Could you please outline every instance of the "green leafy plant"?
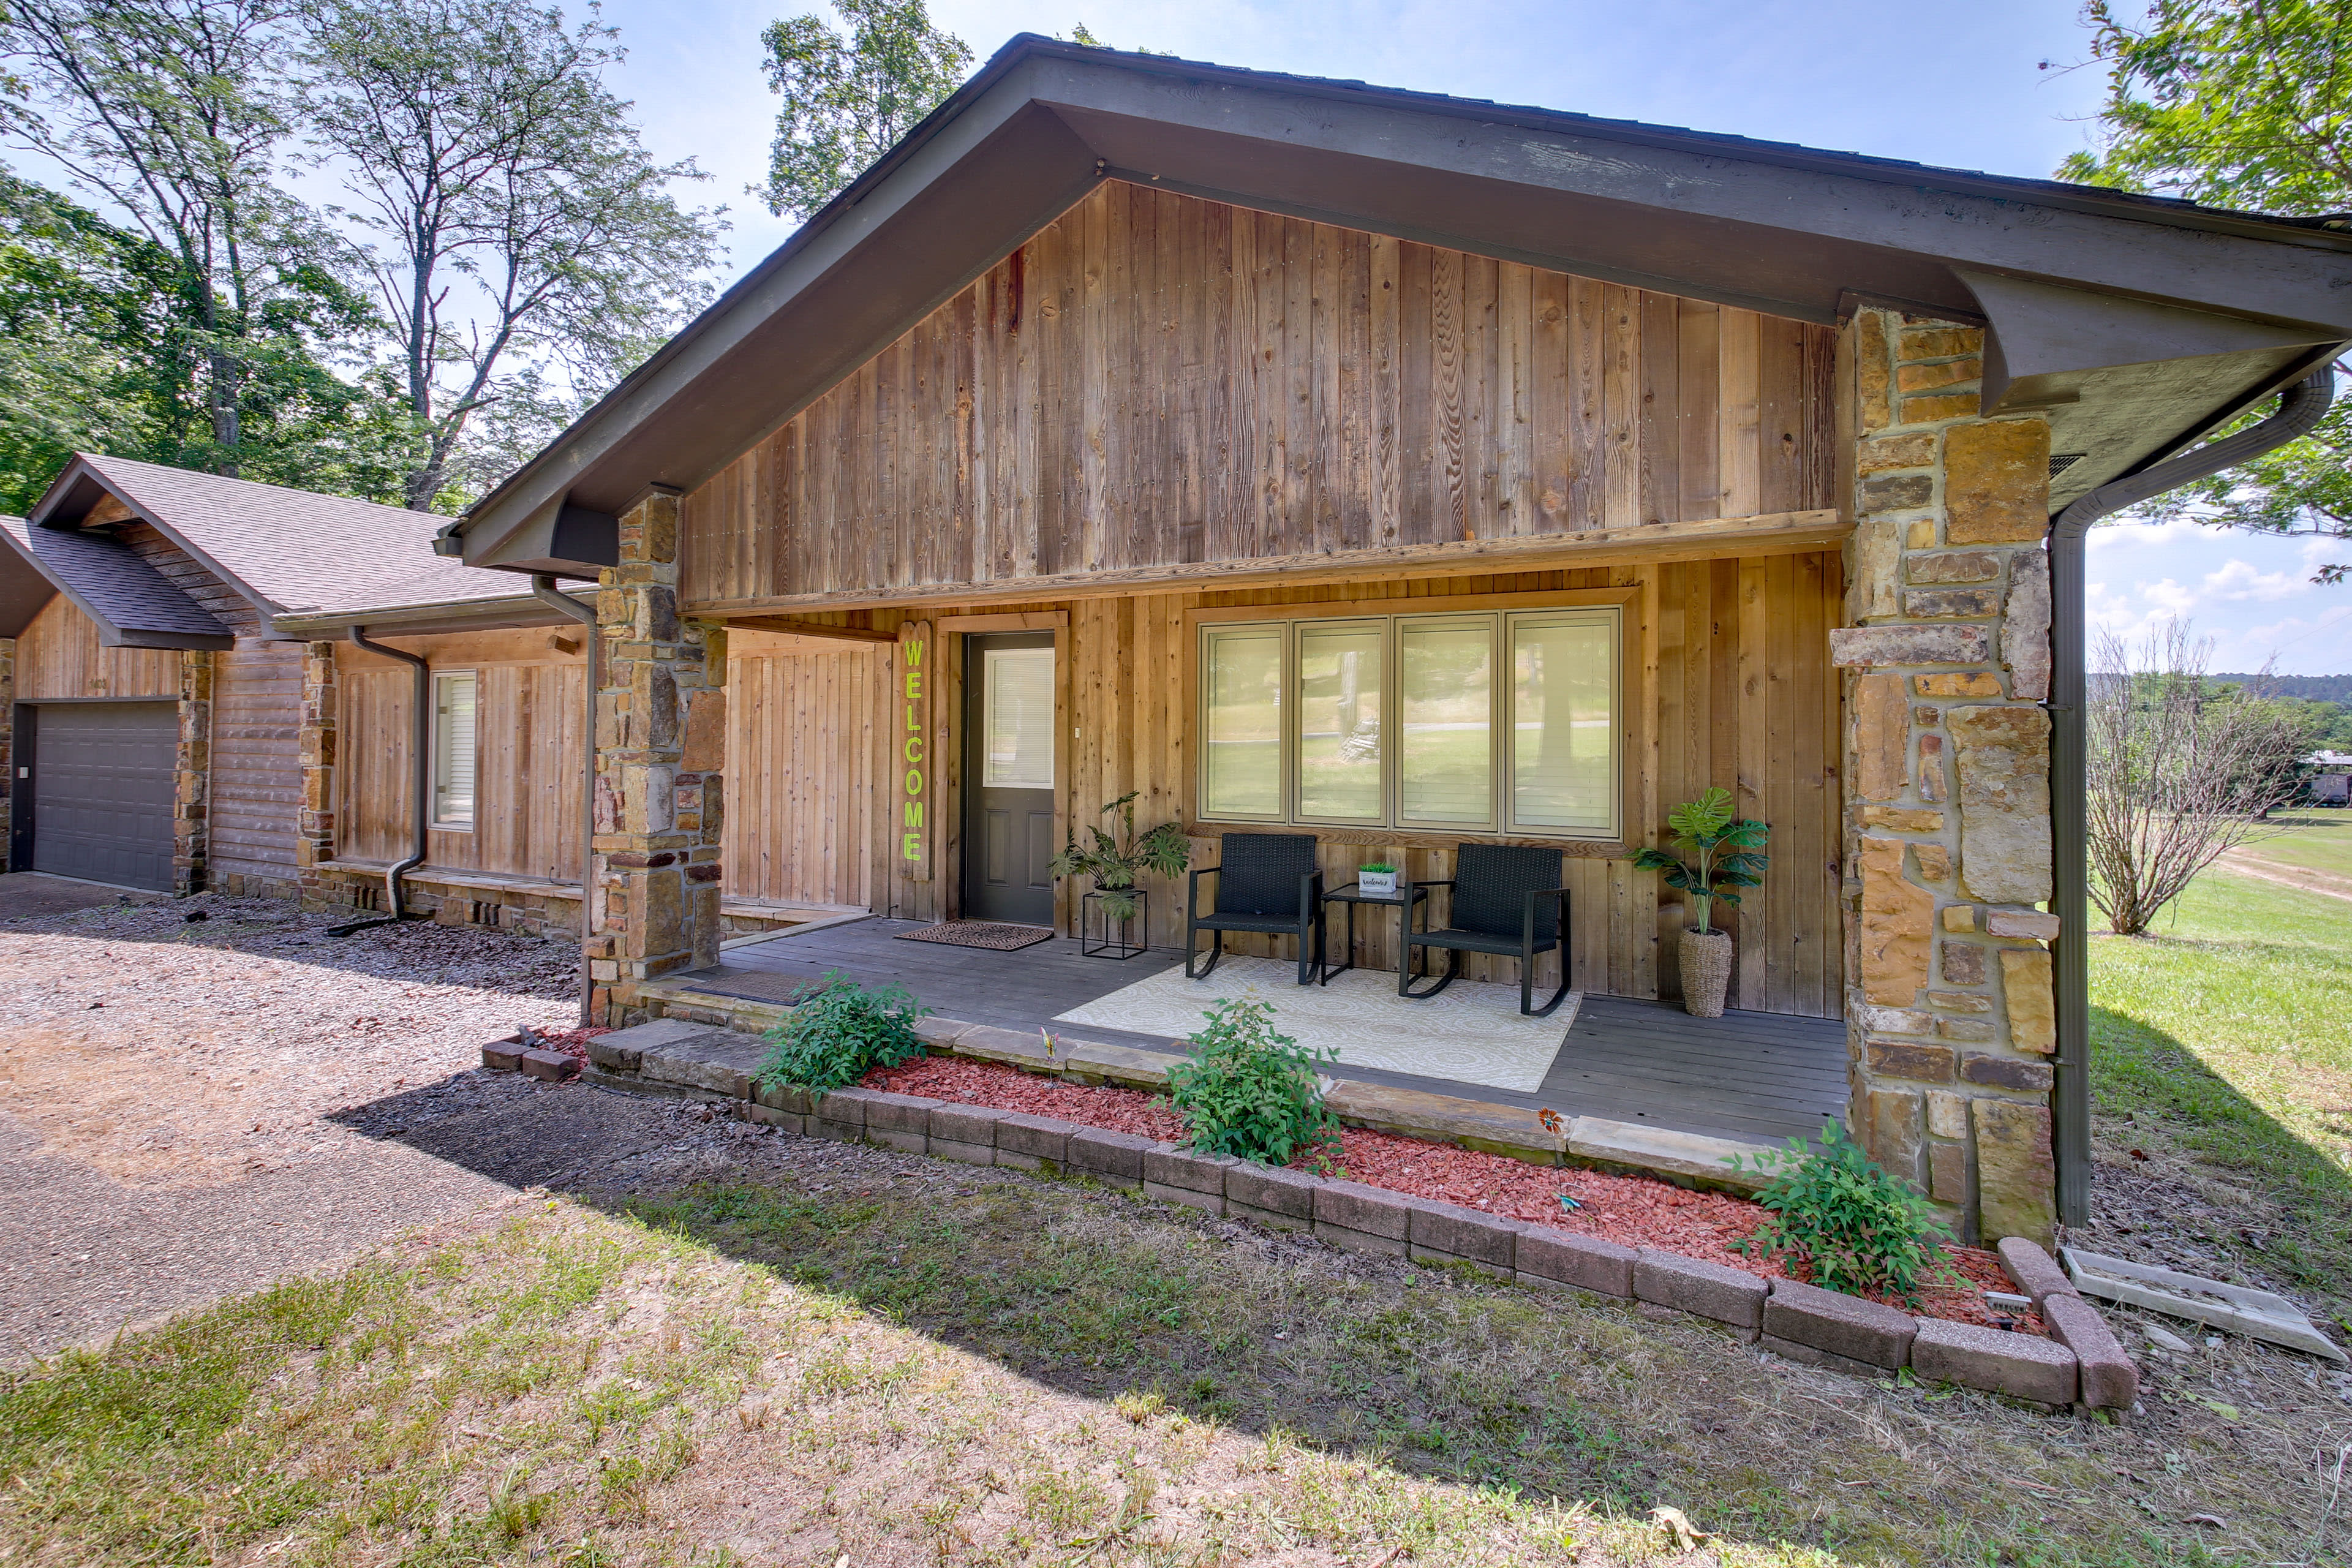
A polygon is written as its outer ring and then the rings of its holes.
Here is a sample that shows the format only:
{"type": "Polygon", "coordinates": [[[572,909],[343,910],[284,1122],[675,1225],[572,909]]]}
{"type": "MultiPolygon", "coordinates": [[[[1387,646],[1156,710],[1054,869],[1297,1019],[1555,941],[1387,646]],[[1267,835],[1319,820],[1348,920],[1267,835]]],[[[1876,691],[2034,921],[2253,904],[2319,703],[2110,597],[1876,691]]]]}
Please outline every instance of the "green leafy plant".
{"type": "Polygon", "coordinates": [[[1311,1050],[1273,1028],[1274,1006],[1258,999],[1221,999],[1205,1011],[1206,1026],[1191,1037],[1195,1054],[1169,1070],[1170,1099],[1188,1122],[1188,1145],[1194,1150],[1276,1166],[1287,1165],[1305,1153],[1329,1163],[1339,1151],[1339,1121],[1327,1104],[1317,1068],[1338,1055],[1330,1047],[1311,1050]]]}
{"type": "Polygon", "coordinates": [[[1864,1297],[1889,1294],[1914,1305],[1922,1284],[1958,1277],[1940,1248],[1951,1235],[1919,1192],[1869,1159],[1835,1121],[1825,1122],[1818,1151],[1791,1137],[1786,1148],[1752,1157],[1728,1156],[1727,1163],[1773,1177],[1756,1197],[1772,1214],[1753,1236],[1729,1245],[1751,1256],[1792,1258],[1808,1265],[1811,1284],[1864,1297]]]}
{"type": "Polygon", "coordinates": [[[1758,852],[1766,842],[1770,829],[1764,822],[1737,816],[1729,791],[1717,787],[1675,807],[1667,818],[1675,847],[1693,858],[1688,862],[1653,847],[1643,847],[1633,858],[1636,868],[1664,872],[1667,885],[1684,892],[1692,903],[1696,931],[1711,931],[1711,906],[1716,900],[1736,908],[1741,901],[1738,889],[1759,887],[1769,858],[1758,852]]]}
{"type": "Polygon", "coordinates": [[[1362,864],[1359,868],[1360,872],[1377,874],[1396,874],[1400,868],[1394,865],[1383,862],[1362,864]]]}
{"type": "Polygon", "coordinates": [[[926,1053],[913,1027],[917,1020],[931,1013],[896,983],[870,990],[831,970],[824,978],[794,994],[792,1016],[764,1036],[771,1048],[755,1075],[759,1082],[823,1091],[855,1085],[875,1068],[895,1067],[926,1053]]]}
{"type": "Polygon", "coordinates": [[[1102,815],[1120,814],[1121,837],[1117,838],[1098,826],[1089,827],[1094,845],[1082,848],[1074,835],[1049,866],[1055,878],[1087,875],[1103,896],[1104,908],[1110,918],[1122,922],[1134,918],[1139,905],[1134,891],[1139,874],[1145,870],[1171,877],[1181,874],[1189,865],[1190,845],[1178,823],[1164,823],[1137,835],[1133,803],[1140,792],[1131,792],[1102,806],[1102,815]]]}

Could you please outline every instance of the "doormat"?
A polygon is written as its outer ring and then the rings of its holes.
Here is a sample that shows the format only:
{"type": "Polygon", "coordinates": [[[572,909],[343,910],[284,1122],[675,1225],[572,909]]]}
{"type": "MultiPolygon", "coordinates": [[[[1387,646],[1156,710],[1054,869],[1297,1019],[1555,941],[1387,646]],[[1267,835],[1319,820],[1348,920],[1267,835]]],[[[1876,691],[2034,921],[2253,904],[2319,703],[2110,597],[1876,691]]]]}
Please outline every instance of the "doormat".
{"type": "Polygon", "coordinates": [[[1014,951],[1050,940],[1055,934],[1051,929],[1022,924],[956,921],[937,923],[911,931],[898,933],[895,939],[998,951],[1014,951]]]}

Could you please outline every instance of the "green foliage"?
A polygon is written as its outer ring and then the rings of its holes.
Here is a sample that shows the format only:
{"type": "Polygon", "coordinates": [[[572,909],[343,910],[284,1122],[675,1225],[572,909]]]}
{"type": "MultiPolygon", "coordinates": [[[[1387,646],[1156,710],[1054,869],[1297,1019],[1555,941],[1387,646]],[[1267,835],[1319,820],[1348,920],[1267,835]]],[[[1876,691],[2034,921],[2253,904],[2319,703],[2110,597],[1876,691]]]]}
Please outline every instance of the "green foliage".
{"type": "MultiPolygon", "coordinates": [[[[1753,1157],[1752,1170],[1774,1177],[1756,1197],[1773,1215],[1749,1237],[1730,1246],[1754,1256],[1792,1258],[1809,1265],[1813,1285],[1872,1298],[1886,1292],[1915,1305],[1921,1285],[1954,1274],[1938,1247],[1952,1237],[1921,1194],[1870,1160],[1835,1121],[1825,1122],[1819,1151],[1809,1151],[1801,1140],[1790,1138],[1786,1149],[1753,1157]]],[[[1734,1155],[1727,1163],[1740,1169],[1745,1157],[1734,1155]]]]}
{"type": "Polygon", "coordinates": [[[1137,836],[1133,803],[1139,792],[1132,792],[1103,805],[1101,814],[1121,813],[1122,837],[1117,839],[1098,826],[1090,827],[1093,845],[1082,848],[1074,835],[1049,865],[1055,878],[1086,875],[1105,896],[1104,906],[1110,918],[1123,921],[1133,918],[1138,908],[1133,890],[1139,874],[1148,871],[1170,878],[1182,873],[1189,863],[1190,846],[1178,823],[1163,823],[1137,836]]]}
{"type": "Polygon", "coordinates": [[[1285,1167],[1303,1154],[1337,1157],[1339,1122],[1324,1100],[1317,1068],[1338,1055],[1332,1048],[1309,1049],[1273,1028],[1273,1005],[1257,999],[1222,999],[1205,1011],[1206,1026],[1192,1036],[1193,1056],[1169,1070],[1171,1100],[1188,1121],[1188,1146],[1206,1153],[1228,1155],[1263,1164],[1285,1167]]]}
{"type": "Polygon", "coordinates": [[[895,983],[875,989],[864,988],[837,972],[828,972],[824,978],[794,995],[793,1016],[764,1036],[772,1048],[755,1075],[758,1082],[822,1091],[855,1085],[874,1068],[893,1067],[925,1054],[925,1047],[914,1030],[915,1022],[932,1010],[916,1006],[912,995],[895,983]]]}
{"type": "Polygon", "coordinates": [[[782,99],[768,181],[751,189],[775,214],[804,219],[822,208],[958,88],[973,57],[962,40],[932,26],[923,0],[834,0],[834,9],[850,25],[850,36],[843,38],[824,18],[813,13],[771,23],[761,36],[768,85],[782,99]]]}
{"type": "MultiPolygon", "coordinates": [[[[2093,34],[2092,56],[2109,70],[2109,94],[2100,114],[2104,145],[2071,155],[2059,171],[2062,177],[2135,191],[2158,192],[2225,207],[2321,219],[2332,229],[2352,224],[2352,0],[2158,0],[2146,11],[2093,0],[2083,15],[2093,34]]],[[[2352,407],[2340,401],[2315,431],[2236,468],[2178,489],[2126,515],[2126,521],[2189,516],[2210,524],[2281,534],[2352,535],[2352,407]]],[[[2352,563],[2321,564],[2314,581],[2342,582],[2352,563]]],[[[2258,409],[2227,428],[2242,427],[2268,411],[2258,409]]]]}
{"type": "Polygon", "coordinates": [[[1716,900],[1736,908],[1740,902],[1738,889],[1758,887],[1769,858],[1757,851],[1768,841],[1769,829],[1766,823],[1737,816],[1729,792],[1718,786],[1673,809],[1667,821],[1676,847],[1694,858],[1688,862],[1652,847],[1643,847],[1633,858],[1636,868],[1660,871],[1668,885],[1685,893],[1693,906],[1696,931],[1711,931],[1711,905],[1716,900]]]}
{"type": "Polygon", "coordinates": [[[1397,866],[1383,862],[1362,864],[1359,868],[1360,872],[1377,874],[1395,874],[1400,869],[1397,866]]]}

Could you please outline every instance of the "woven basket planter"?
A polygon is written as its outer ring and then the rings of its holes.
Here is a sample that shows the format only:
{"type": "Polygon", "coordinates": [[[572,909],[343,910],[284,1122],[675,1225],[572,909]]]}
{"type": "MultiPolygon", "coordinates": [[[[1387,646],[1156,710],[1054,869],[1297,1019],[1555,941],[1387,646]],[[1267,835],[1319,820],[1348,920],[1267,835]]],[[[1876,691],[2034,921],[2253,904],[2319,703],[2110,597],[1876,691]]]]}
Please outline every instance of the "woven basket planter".
{"type": "Polygon", "coordinates": [[[1701,931],[1694,928],[1685,928],[1680,934],[1678,953],[1683,998],[1686,1012],[1696,1017],[1721,1017],[1733,962],[1734,944],[1730,934],[1718,931],[1701,931]]]}

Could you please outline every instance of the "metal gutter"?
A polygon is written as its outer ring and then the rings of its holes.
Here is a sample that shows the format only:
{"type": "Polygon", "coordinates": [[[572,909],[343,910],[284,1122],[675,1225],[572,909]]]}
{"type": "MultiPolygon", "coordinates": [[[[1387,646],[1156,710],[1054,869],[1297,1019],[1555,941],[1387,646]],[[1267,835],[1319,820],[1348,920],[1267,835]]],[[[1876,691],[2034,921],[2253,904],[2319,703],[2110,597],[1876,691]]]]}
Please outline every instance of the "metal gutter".
{"type": "Polygon", "coordinates": [[[2334,401],[2334,348],[2327,358],[2283,393],[2277,410],[2262,423],[2101,486],[2068,505],[2054,518],[2050,539],[2053,656],[2052,713],[2053,910],[2061,923],[2054,968],[2058,1055],[2053,1104],[2059,1220],[2066,1226],[2082,1226],[2089,1220],[2091,1176],[2087,942],[2089,934],[2086,780],[2085,536],[2096,521],[2179,486],[2210,476],[2310,433],[2334,401]]]}
{"type": "Polygon", "coordinates": [[[594,1023],[593,1008],[593,975],[588,950],[594,876],[594,826],[597,699],[600,645],[598,613],[593,602],[584,605],[561,593],[553,575],[541,574],[531,577],[531,594],[537,599],[583,626],[586,659],[583,773],[583,849],[581,915],[580,1024],[584,1029],[594,1023]]]}
{"type": "Polygon", "coordinates": [[[485,599],[446,601],[332,611],[289,612],[273,616],[269,624],[274,636],[300,640],[330,640],[341,637],[354,625],[371,627],[379,635],[414,636],[458,631],[527,628],[562,625],[561,618],[544,613],[531,595],[520,594],[485,599]]]}
{"type": "Polygon", "coordinates": [[[336,928],[333,934],[345,935],[369,926],[399,922],[404,918],[401,877],[426,859],[428,847],[432,716],[430,677],[426,662],[423,658],[371,641],[364,627],[354,624],[349,629],[349,640],[361,649],[411,665],[414,668],[412,710],[412,855],[385,868],[388,920],[359,922],[336,928]]]}

